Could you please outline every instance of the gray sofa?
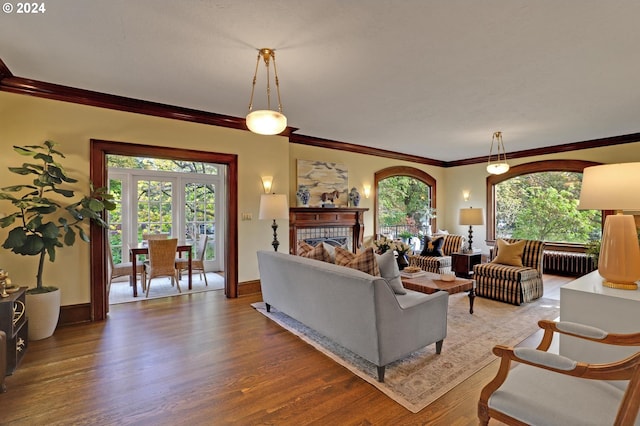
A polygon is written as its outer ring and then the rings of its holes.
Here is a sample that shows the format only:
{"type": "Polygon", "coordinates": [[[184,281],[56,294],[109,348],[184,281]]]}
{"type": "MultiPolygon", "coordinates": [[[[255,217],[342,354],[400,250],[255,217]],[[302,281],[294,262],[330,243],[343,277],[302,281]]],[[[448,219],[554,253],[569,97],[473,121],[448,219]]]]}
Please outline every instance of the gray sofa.
{"type": "Polygon", "coordinates": [[[379,381],[383,382],[386,365],[430,344],[436,343],[436,353],[440,353],[447,329],[448,293],[440,292],[429,295],[406,289],[405,295],[395,294],[385,279],[346,267],[293,255],[268,251],[259,251],[257,255],[263,299],[269,311],[272,306],[376,365],[379,381]]]}

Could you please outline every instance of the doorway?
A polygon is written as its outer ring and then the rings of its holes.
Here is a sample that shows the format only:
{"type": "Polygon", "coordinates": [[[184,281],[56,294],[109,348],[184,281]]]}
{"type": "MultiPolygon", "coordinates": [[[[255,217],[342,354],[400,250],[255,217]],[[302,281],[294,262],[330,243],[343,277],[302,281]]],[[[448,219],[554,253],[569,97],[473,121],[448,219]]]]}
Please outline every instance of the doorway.
{"type": "MultiPolygon", "coordinates": [[[[233,298],[238,297],[237,224],[237,155],[180,149],[101,140],[91,140],[90,165],[90,179],[96,187],[108,186],[107,155],[119,155],[135,157],[145,157],[220,164],[226,167],[224,182],[226,190],[224,195],[225,213],[225,224],[224,229],[217,229],[217,233],[224,232],[224,247],[221,259],[226,277],[224,289],[226,297],[233,298]]],[[[106,291],[107,265],[106,245],[107,241],[107,230],[93,224],[91,228],[91,241],[90,245],[92,270],[91,283],[91,316],[93,321],[105,320],[108,309],[108,303],[106,291]]]]}

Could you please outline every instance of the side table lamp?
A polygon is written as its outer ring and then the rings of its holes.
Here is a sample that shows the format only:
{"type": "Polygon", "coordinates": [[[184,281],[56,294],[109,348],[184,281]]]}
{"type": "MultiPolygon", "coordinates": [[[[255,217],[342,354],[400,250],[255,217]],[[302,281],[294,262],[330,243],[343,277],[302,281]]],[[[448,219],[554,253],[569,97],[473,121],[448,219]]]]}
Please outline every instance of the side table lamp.
{"type": "Polygon", "coordinates": [[[259,220],[273,220],[272,226],[273,232],[273,240],[272,245],[276,253],[280,244],[277,238],[277,230],[278,226],[275,219],[289,219],[289,210],[286,195],[284,194],[262,194],[261,196],[259,210],[259,220]]]}
{"type": "Polygon", "coordinates": [[[632,163],[607,164],[584,168],[579,205],[580,210],[618,210],[617,214],[606,216],[602,234],[601,246],[598,264],[598,272],[604,278],[603,285],[607,287],[629,290],[634,290],[638,288],[636,281],[640,280],[640,249],[634,216],[622,214],[623,210],[632,211],[640,210],[640,192],[635,186],[640,180],[640,162],[632,163]]]}
{"type": "Polygon", "coordinates": [[[472,240],[473,231],[472,226],[475,225],[484,225],[484,216],[482,208],[471,208],[466,208],[460,209],[459,220],[459,225],[469,225],[468,238],[468,247],[462,251],[466,253],[473,253],[472,240]]]}

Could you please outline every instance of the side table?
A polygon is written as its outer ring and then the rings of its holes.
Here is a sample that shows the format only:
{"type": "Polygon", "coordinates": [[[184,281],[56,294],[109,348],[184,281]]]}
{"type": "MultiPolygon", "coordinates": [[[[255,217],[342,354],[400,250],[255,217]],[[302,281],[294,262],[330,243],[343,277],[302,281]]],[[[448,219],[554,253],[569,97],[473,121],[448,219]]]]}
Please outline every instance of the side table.
{"type": "Polygon", "coordinates": [[[28,343],[28,320],[26,314],[26,291],[27,287],[22,287],[11,293],[8,297],[0,298],[0,330],[4,331],[6,335],[6,375],[11,375],[14,371],[22,359],[26,351],[28,343]]]}
{"type": "Polygon", "coordinates": [[[473,274],[473,266],[481,263],[481,253],[466,253],[456,252],[451,254],[452,260],[452,269],[457,277],[466,278],[471,278],[473,274]]]}

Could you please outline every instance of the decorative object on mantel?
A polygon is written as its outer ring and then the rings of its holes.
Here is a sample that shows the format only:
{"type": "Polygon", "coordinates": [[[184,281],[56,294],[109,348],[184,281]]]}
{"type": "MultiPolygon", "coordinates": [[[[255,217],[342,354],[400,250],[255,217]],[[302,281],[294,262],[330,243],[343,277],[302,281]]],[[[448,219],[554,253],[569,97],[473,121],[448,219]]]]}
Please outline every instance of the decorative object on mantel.
{"type": "Polygon", "coordinates": [[[484,217],[482,208],[471,208],[466,208],[460,209],[459,218],[459,225],[469,225],[468,238],[468,245],[464,250],[463,248],[463,253],[473,253],[472,238],[473,232],[472,225],[484,225],[484,217]]]}
{"type": "Polygon", "coordinates": [[[273,234],[273,240],[272,245],[275,251],[277,251],[280,244],[277,238],[277,229],[278,227],[276,219],[289,219],[289,213],[286,195],[282,194],[262,194],[261,196],[259,210],[259,220],[273,220],[272,224],[273,234]]]}
{"type": "Polygon", "coordinates": [[[15,211],[0,219],[0,228],[12,227],[8,233],[2,247],[22,256],[36,256],[38,260],[36,279],[36,287],[27,290],[27,315],[29,319],[28,335],[30,340],[40,340],[51,336],[57,324],[60,310],[60,291],[58,287],[43,285],[43,274],[46,257],[53,263],[59,248],[73,245],[78,237],[86,242],[90,240],[82,225],[91,222],[107,228],[107,224],[102,218],[102,211],[113,210],[116,206],[106,188],[95,188],[89,184],[89,194],[83,195],[72,202],[64,201],[76,197],[74,185],[78,181],[68,176],[58,158],[65,159],[64,155],[58,150],[55,142],[45,141],[42,145],[14,146],[14,151],[22,156],[31,158],[35,163],[22,162],[19,167],[9,167],[9,171],[25,177],[25,184],[4,187],[0,193],[0,200],[10,201],[15,211]]]}
{"type": "Polygon", "coordinates": [[[275,57],[275,50],[268,48],[261,48],[258,52],[255,70],[253,78],[251,94],[249,106],[249,112],[246,118],[246,123],[249,130],[254,133],[265,135],[275,135],[284,131],[287,125],[287,118],[282,113],[282,109],[277,71],[275,57]],[[266,85],[267,109],[259,110],[253,110],[253,102],[259,64],[261,57],[264,61],[266,69],[266,85]],[[278,99],[278,111],[271,110],[270,95],[270,61],[273,60],[276,90],[278,99]]]}
{"type": "Polygon", "coordinates": [[[306,186],[304,185],[299,185],[298,191],[297,191],[296,195],[298,199],[301,204],[300,206],[303,207],[309,207],[310,193],[306,186]]]}
{"type": "Polygon", "coordinates": [[[607,287],[628,290],[634,290],[638,288],[636,281],[640,280],[640,249],[635,221],[633,216],[623,214],[623,210],[633,211],[640,210],[640,191],[630,185],[640,182],[640,162],[630,163],[609,164],[587,167],[583,170],[583,176],[579,204],[578,208],[582,210],[618,210],[617,214],[607,216],[604,224],[598,261],[598,272],[604,279],[603,285],[607,287]]]}
{"type": "Polygon", "coordinates": [[[489,157],[488,156],[487,172],[491,174],[498,175],[505,173],[509,170],[509,166],[506,157],[506,153],[503,142],[502,133],[501,131],[497,131],[493,133],[489,157]],[[492,160],[493,156],[493,152],[494,142],[496,145],[497,151],[496,155],[495,160],[492,160]]]}
{"type": "Polygon", "coordinates": [[[304,186],[310,191],[310,199],[309,203],[310,207],[348,207],[348,173],[347,168],[343,164],[320,161],[299,160],[297,162],[297,187],[304,186]]]}
{"type": "Polygon", "coordinates": [[[349,195],[349,200],[350,202],[353,207],[358,207],[360,202],[360,193],[358,192],[356,187],[353,187],[350,192],[349,195]]]}
{"type": "Polygon", "coordinates": [[[0,296],[1,298],[9,297],[9,293],[7,293],[7,288],[11,286],[11,281],[8,277],[8,273],[6,272],[2,269],[0,269],[0,289],[1,287],[0,296]]]}

